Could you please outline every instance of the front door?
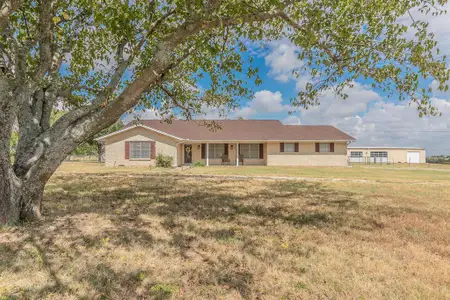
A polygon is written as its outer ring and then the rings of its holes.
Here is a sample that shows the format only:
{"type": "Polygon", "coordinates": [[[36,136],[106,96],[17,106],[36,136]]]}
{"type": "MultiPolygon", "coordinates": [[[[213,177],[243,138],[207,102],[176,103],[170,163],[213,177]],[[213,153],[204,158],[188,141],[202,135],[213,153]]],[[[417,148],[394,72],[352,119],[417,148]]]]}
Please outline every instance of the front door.
{"type": "Polygon", "coordinates": [[[184,163],[187,164],[191,164],[192,162],[192,145],[188,144],[185,144],[184,147],[184,163]]]}

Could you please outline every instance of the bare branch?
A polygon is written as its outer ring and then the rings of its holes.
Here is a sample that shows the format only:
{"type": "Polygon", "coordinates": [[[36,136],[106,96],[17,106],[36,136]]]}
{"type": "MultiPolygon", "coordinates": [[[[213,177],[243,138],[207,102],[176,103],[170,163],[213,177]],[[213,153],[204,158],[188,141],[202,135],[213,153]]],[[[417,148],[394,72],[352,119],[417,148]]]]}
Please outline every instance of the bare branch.
{"type": "Polygon", "coordinates": [[[176,96],[171,93],[168,89],[164,87],[165,86],[161,84],[157,86],[172,100],[176,107],[180,108],[181,109],[189,116],[191,116],[192,115],[189,108],[181,104],[176,98],[176,96]]]}
{"type": "Polygon", "coordinates": [[[410,10],[407,11],[409,16],[413,23],[415,23],[415,20],[410,12],[410,10]]]}

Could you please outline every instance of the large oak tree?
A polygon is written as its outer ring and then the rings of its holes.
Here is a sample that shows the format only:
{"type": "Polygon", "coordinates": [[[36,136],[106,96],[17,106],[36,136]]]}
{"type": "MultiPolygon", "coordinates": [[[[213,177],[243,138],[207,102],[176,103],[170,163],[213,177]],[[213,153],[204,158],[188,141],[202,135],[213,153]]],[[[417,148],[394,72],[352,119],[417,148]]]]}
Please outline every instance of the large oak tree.
{"type": "Polygon", "coordinates": [[[421,86],[422,78],[431,78],[440,83],[440,89],[446,89],[448,74],[445,58],[440,56],[432,35],[427,30],[427,24],[411,17],[409,27],[398,23],[398,18],[418,9],[424,14],[443,13],[439,8],[445,0],[316,0],[152,0],[140,1],[118,0],[0,0],[0,223],[15,223],[21,219],[39,218],[45,184],[67,155],[81,143],[118,120],[122,114],[137,106],[156,108],[166,115],[174,111],[186,118],[201,111],[203,106],[234,107],[237,98],[251,96],[247,81],[251,79],[259,84],[258,70],[252,67],[251,55],[246,54],[246,45],[267,41],[286,39],[299,47],[299,57],[305,65],[293,73],[297,77],[309,72],[312,81],[291,101],[294,106],[318,105],[318,98],[323,91],[331,89],[343,97],[343,89],[362,77],[388,94],[413,103],[421,114],[437,114],[429,101],[430,90],[421,86]],[[17,121],[19,130],[15,159],[11,162],[9,145],[12,129],[17,121]],[[63,105],[68,112],[52,125],[50,120],[54,107],[63,105]],[[194,87],[201,77],[209,83],[206,89],[200,90],[194,87]]]}

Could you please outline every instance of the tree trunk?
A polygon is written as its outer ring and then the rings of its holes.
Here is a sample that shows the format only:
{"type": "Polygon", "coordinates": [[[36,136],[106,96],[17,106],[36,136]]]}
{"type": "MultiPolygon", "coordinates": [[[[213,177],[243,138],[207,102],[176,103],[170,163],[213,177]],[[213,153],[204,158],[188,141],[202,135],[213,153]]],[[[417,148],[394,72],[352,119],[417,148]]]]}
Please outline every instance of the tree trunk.
{"type": "Polygon", "coordinates": [[[11,93],[9,83],[0,71],[0,224],[14,224],[19,220],[20,212],[20,180],[15,175],[11,165],[10,148],[10,141],[13,123],[13,117],[17,109],[11,100],[12,93],[11,93]]]}
{"type": "Polygon", "coordinates": [[[104,162],[105,158],[105,150],[104,143],[102,141],[98,141],[97,143],[98,153],[98,161],[100,162],[104,162]]]}
{"type": "Polygon", "coordinates": [[[0,224],[3,225],[10,224],[14,224],[18,222],[20,217],[20,180],[16,178],[10,166],[9,157],[7,161],[4,157],[0,157],[0,224]]]}
{"type": "Polygon", "coordinates": [[[23,181],[16,177],[11,168],[5,168],[6,165],[2,162],[0,165],[0,225],[12,225],[16,224],[20,221],[30,221],[38,219],[41,214],[41,206],[45,183],[36,181],[23,181]]]}

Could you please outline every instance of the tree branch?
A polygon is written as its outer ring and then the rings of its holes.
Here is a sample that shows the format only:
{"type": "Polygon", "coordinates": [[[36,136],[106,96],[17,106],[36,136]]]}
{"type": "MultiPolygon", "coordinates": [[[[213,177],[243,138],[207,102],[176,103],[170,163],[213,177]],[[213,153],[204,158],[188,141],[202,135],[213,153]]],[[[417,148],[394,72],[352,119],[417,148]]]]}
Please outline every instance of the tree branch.
{"type": "Polygon", "coordinates": [[[186,59],[195,49],[190,49],[174,62],[173,55],[174,51],[190,37],[204,30],[225,26],[229,26],[251,22],[263,22],[280,16],[280,12],[261,12],[235,18],[227,17],[223,18],[217,17],[205,20],[196,20],[182,24],[165,39],[159,45],[151,65],[143,70],[137,78],[125,88],[115,100],[102,106],[98,105],[99,100],[108,95],[119,82],[131,59],[125,60],[123,65],[119,65],[106,89],[107,93],[99,94],[93,104],[81,107],[64,115],[50,128],[37,138],[36,143],[42,146],[44,150],[36,154],[36,160],[32,162],[34,171],[30,170],[31,174],[26,176],[47,176],[49,168],[36,167],[43,164],[47,166],[50,162],[56,168],[63,159],[72,151],[74,147],[102,129],[112,124],[124,113],[136,105],[145,91],[161,83],[165,74],[186,59]]]}
{"type": "MultiPolygon", "coordinates": [[[[321,49],[335,62],[341,62],[345,60],[343,58],[338,56],[331,50],[329,46],[322,42],[318,42],[317,41],[316,46],[321,49]]],[[[296,30],[302,33],[306,33],[305,29],[302,27],[288,16],[287,14],[283,13],[282,12],[281,17],[281,18],[292,27],[296,30]]]]}
{"type": "Polygon", "coordinates": [[[201,29],[209,29],[216,28],[222,26],[231,26],[241,24],[256,22],[262,22],[274,19],[279,17],[283,17],[285,13],[279,10],[272,12],[257,12],[243,15],[238,18],[224,17],[223,18],[219,17],[214,18],[210,20],[204,20],[200,21],[201,29]]]}
{"type": "Polygon", "coordinates": [[[157,86],[172,100],[176,107],[180,108],[181,109],[189,116],[191,116],[191,113],[188,107],[186,107],[183,105],[177,100],[175,95],[174,95],[166,88],[161,84],[157,86]]]}
{"type": "Polygon", "coordinates": [[[137,56],[138,53],[146,41],[164,21],[176,12],[176,9],[173,9],[165,15],[163,16],[152,24],[149,29],[145,36],[141,38],[141,39],[134,49],[133,48],[132,54],[134,57],[137,56]]]}
{"type": "Polygon", "coordinates": [[[39,66],[35,75],[35,79],[38,83],[51,67],[52,55],[51,47],[52,41],[52,0],[41,0],[38,8],[39,12],[39,19],[37,39],[39,43],[39,66]]]}
{"type": "Polygon", "coordinates": [[[175,49],[189,37],[203,30],[224,26],[230,26],[243,23],[256,22],[261,22],[276,18],[281,16],[282,12],[277,11],[275,12],[261,12],[242,16],[239,18],[225,18],[217,17],[207,20],[197,20],[192,22],[188,22],[182,25],[159,45],[159,49],[155,55],[152,65],[143,70],[138,78],[133,82],[112,102],[100,112],[102,116],[110,116],[115,122],[120,115],[133,107],[139,101],[140,97],[146,90],[160,83],[165,72],[175,67],[190,55],[190,51],[186,52],[179,60],[174,62],[170,57],[171,52],[175,49]]]}
{"type": "Polygon", "coordinates": [[[98,94],[102,92],[101,90],[87,86],[81,85],[76,85],[78,86],[73,86],[70,88],[63,90],[58,91],[57,96],[58,97],[66,98],[70,98],[71,94],[75,91],[79,91],[82,90],[90,92],[94,94],[98,94]]]}
{"type": "Polygon", "coordinates": [[[23,0],[5,0],[7,1],[3,2],[0,8],[0,31],[4,31],[2,30],[8,25],[9,17],[10,15],[20,8],[23,4],[23,0]]]}

